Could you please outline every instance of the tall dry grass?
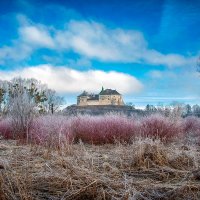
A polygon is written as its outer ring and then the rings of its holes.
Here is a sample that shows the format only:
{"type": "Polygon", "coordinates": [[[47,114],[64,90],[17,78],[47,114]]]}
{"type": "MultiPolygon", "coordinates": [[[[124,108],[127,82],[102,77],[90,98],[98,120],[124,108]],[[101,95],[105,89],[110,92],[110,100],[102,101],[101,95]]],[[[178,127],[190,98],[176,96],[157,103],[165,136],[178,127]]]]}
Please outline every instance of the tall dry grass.
{"type": "Polygon", "coordinates": [[[197,146],[182,146],[182,144],[166,144],[159,140],[136,138],[133,143],[124,145],[120,143],[116,144],[106,144],[101,146],[84,144],[85,143],[69,144],[61,148],[55,149],[44,147],[40,145],[34,145],[16,146],[15,142],[11,141],[0,141],[0,147],[1,151],[0,164],[4,167],[0,169],[0,199],[5,200],[11,200],[22,199],[27,200],[34,199],[103,199],[135,199],[139,200],[162,199],[192,199],[196,200],[200,198],[200,174],[198,177],[200,161],[200,152],[197,146]]]}

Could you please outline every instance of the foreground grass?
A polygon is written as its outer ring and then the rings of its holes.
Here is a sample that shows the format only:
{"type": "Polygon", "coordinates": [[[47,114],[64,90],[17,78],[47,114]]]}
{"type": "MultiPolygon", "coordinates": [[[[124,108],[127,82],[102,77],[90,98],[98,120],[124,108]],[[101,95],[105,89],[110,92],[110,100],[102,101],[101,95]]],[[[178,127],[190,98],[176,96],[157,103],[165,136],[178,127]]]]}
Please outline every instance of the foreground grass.
{"type": "Polygon", "coordinates": [[[21,199],[27,200],[32,199],[132,199],[200,199],[200,151],[199,147],[189,146],[183,146],[180,144],[173,144],[165,145],[158,141],[153,141],[149,139],[142,140],[138,139],[130,145],[114,144],[116,145],[104,145],[100,146],[86,145],[82,143],[70,145],[66,145],[58,149],[52,149],[34,145],[18,145],[16,141],[8,140],[0,140],[0,199],[4,200],[21,199]]]}

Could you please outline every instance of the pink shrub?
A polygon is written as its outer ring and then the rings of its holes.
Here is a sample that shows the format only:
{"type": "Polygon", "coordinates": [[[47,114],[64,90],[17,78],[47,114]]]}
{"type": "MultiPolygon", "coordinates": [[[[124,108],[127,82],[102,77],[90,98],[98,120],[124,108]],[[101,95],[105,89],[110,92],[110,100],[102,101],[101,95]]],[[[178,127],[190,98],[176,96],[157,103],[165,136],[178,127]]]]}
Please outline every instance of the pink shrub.
{"type": "Polygon", "coordinates": [[[80,116],[73,120],[73,132],[75,135],[76,141],[78,140],[82,140],[82,141],[87,143],[98,144],[113,143],[116,141],[130,142],[133,136],[135,136],[137,129],[137,125],[135,121],[124,116],[114,115],[108,115],[106,116],[80,116]]]}
{"type": "Polygon", "coordinates": [[[141,119],[140,129],[139,133],[140,131],[141,136],[146,137],[154,138],[158,138],[162,140],[163,141],[167,142],[171,141],[180,134],[182,133],[182,129],[179,122],[173,121],[169,118],[165,117],[161,115],[152,115],[141,119]]]}
{"type": "MultiPolygon", "coordinates": [[[[55,115],[49,116],[42,116],[35,118],[29,128],[28,137],[28,142],[35,143],[51,147],[59,147],[64,144],[68,143],[77,142],[81,140],[86,143],[95,144],[115,143],[117,141],[130,143],[134,137],[140,136],[160,139],[165,142],[170,142],[179,137],[180,136],[184,136],[186,142],[190,140],[194,140],[200,143],[200,119],[195,117],[189,117],[185,119],[181,119],[174,121],[168,117],[166,117],[159,115],[153,115],[137,119],[126,117],[128,116],[109,114],[111,115],[99,116],[81,116],[66,118],[68,117],[55,115]]],[[[13,129],[11,120],[7,119],[0,119],[0,135],[7,139],[13,139],[13,129]]]]}
{"type": "Polygon", "coordinates": [[[73,137],[71,129],[71,121],[66,118],[67,117],[61,116],[45,116],[41,117],[35,118],[30,129],[29,141],[39,144],[46,145],[44,146],[56,147],[54,146],[60,147],[60,145],[65,144],[68,142],[72,142],[73,141],[73,137]]]}
{"type": "Polygon", "coordinates": [[[188,117],[184,119],[183,124],[183,132],[187,134],[190,133],[194,133],[200,135],[200,119],[196,117],[188,117]]]}
{"type": "Polygon", "coordinates": [[[11,121],[9,118],[4,118],[6,119],[0,119],[0,135],[4,137],[2,138],[9,139],[13,139],[13,133],[11,121]]]}
{"type": "Polygon", "coordinates": [[[184,136],[186,140],[191,142],[193,139],[193,143],[197,143],[200,144],[200,119],[196,117],[188,117],[183,120],[183,126],[182,124],[184,136]]]}

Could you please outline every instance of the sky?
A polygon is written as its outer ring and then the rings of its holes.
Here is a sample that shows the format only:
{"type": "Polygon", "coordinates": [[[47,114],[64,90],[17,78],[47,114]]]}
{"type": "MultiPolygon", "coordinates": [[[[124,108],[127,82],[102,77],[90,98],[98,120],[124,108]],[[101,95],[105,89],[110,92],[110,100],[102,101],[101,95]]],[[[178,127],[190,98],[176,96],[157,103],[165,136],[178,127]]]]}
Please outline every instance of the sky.
{"type": "Polygon", "coordinates": [[[147,104],[160,105],[167,105],[174,101],[193,104],[200,103],[200,75],[196,70],[196,65],[200,52],[200,0],[130,0],[46,0],[0,0],[0,79],[9,80],[15,77],[30,78],[35,78],[46,84],[51,88],[56,90],[60,95],[65,96],[67,105],[76,103],[76,96],[84,90],[95,93],[101,92],[101,87],[115,89],[122,94],[126,103],[132,102],[137,107],[141,107],[147,104]]]}

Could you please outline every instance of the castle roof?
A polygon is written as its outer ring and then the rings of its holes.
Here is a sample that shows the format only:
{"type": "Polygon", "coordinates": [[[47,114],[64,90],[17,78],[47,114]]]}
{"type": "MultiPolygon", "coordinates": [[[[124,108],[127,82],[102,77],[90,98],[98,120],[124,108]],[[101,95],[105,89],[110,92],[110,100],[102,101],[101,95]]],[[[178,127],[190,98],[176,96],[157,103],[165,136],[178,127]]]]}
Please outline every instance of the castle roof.
{"type": "Polygon", "coordinates": [[[78,97],[82,97],[86,96],[89,97],[88,100],[98,100],[99,99],[99,95],[122,95],[120,93],[115,90],[109,89],[105,89],[104,91],[103,87],[101,91],[99,94],[91,94],[85,91],[84,91],[79,95],[78,96],[78,97]]]}
{"type": "Polygon", "coordinates": [[[84,91],[79,95],[77,96],[79,97],[84,96],[88,96],[90,94],[88,92],[84,91]]]}
{"type": "Polygon", "coordinates": [[[120,95],[120,93],[115,90],[109,89],[104,89],[106,90],[102,90],[99,94],[100,95],[120,95]]]}
{"type": "Polygon", "coordinates": [[[89,99],[87,99],[88,101],[93,100],[99,100],[99,95],[89,95],[89,99]]]}

